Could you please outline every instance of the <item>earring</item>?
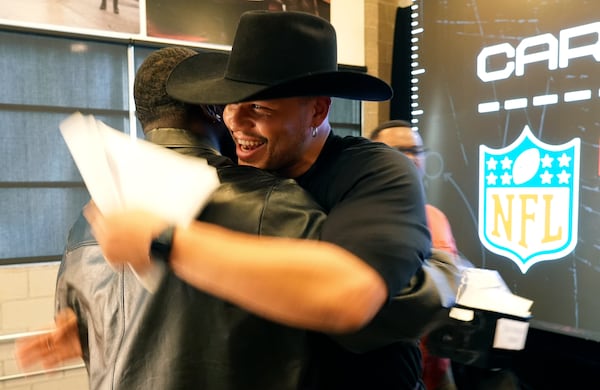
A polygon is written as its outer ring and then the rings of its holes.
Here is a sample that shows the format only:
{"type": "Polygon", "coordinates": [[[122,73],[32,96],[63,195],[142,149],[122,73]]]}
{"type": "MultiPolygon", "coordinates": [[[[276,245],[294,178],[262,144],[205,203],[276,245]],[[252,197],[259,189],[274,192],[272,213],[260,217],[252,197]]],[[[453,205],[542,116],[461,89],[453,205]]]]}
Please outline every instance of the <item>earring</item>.
{"type": "Polygon", "coordinates": [[[312,126],[312,130],[311,134],[314,139],[317,135],[318,129],[315,125],[313,128],[312,126]]]}

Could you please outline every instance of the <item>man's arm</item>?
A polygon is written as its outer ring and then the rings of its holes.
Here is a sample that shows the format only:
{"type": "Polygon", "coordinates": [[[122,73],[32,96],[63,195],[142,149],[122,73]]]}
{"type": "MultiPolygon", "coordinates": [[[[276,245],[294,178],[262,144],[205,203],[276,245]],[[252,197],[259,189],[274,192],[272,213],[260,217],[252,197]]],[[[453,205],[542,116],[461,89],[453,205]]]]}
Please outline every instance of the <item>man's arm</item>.
{"type": "MultiPolygon", "coordinates": [[[[383,280],[379,274],[350,252],[330,243],[310,240],[257,236],[232,231],[215,225],[196,221],[188,227],[179,227],[175,230],[169,263],[171,268],[177,276],[199,289],[215,296],[233,303],[265,318],[291,326],[326,332],[347,332],[359,329],[371,319],[383,304],[388,294],[383,280]]],[[[149,252],[150,242],[166,227],[166,223],[153,214],[142,211],[127,211],[103,216],[91,202],[85,209],[85,215],[92,226],[94,234],[108,261],[114,264],[130,263],[140,275],[150,266],[149,252]]]]}

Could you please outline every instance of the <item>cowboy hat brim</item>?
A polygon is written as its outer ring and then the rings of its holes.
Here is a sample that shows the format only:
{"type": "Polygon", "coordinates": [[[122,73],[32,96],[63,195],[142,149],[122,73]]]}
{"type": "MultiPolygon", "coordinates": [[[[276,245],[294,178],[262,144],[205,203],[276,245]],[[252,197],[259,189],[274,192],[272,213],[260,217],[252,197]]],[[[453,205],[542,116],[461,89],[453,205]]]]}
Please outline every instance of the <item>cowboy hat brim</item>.
{"type": "Polygon", "coordinates": [[[226,104],[254,100],[263,100],[301,96],[327,96],[357,100],[376,101],[389,100],[392,96],[392,88],[381,79],[356,71],[341,71],[314,73],[272,83],[268,85],[247,81],[240,81],[224,75],[227,67],[227,54],[219,53],[212,53],[220,55],[208,56],[204,53],[186,59],[176,66],[168,78],[166,88],[169,95],[178,100],[194,104],[226,104]]]}

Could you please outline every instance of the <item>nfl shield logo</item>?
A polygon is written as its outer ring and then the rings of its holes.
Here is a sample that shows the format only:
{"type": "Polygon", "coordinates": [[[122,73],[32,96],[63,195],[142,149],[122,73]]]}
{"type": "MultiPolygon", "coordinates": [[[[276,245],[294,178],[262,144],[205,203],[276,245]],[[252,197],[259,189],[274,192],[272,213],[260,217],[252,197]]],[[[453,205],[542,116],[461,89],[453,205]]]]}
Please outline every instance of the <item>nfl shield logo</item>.
{"type": "Polygon", "coordinates": [[[484,246],[492,252],[506,257],[516,263],[523,274],[534,264],[542,261],[559,259],[567,255],[575,248],[577,241],[579,186],[580,139],[576,138],[562,145],[551,145],[538,140],[531,132],[527,125],[514,143],[501,149],[493,149],[481,144],[479,152],[479,237],[484,246]]]}

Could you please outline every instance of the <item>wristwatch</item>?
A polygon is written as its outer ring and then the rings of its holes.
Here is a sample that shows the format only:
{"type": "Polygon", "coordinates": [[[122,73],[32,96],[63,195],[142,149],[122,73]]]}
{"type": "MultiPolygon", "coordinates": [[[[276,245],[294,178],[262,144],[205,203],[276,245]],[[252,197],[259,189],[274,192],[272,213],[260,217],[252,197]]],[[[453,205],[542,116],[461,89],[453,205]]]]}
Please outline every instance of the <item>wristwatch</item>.
{"type": "Polygon", "coordinates": [[[165,229],[155,238],[151,241],[150,252],[152,259],[168,263],[171,252],[173,238],[175,227],[174,225],[170,225],[165,229]]]}

